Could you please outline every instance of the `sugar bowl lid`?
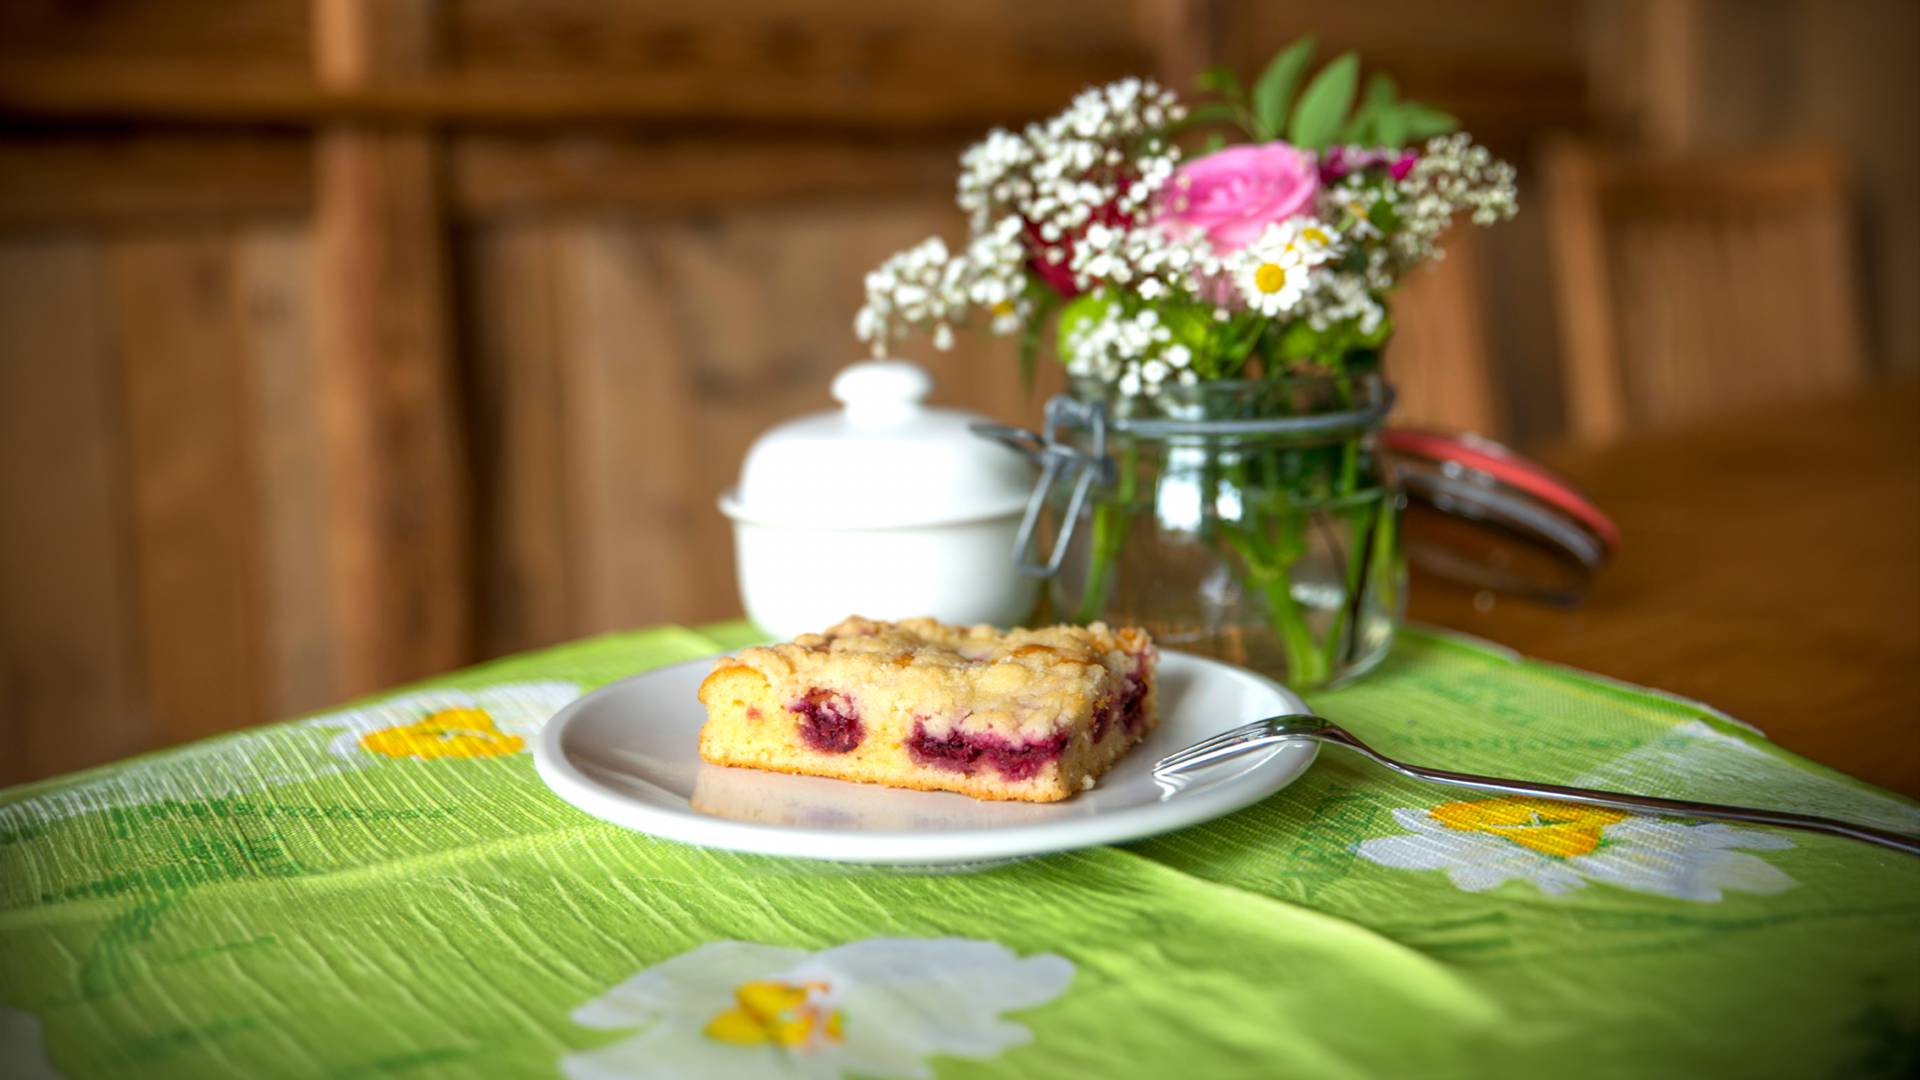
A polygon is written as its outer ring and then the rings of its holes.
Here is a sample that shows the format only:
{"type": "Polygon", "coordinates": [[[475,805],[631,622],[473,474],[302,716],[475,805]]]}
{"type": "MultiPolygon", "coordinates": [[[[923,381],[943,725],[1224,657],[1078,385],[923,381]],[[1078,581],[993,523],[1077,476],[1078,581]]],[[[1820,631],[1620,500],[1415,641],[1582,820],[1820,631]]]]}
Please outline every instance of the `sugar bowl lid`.
{"type": "Polygon", "coordinates": [[[923,368],[903,361],[858,362],[842,370],[832,382],[832,395],[843,407],[796,418],[768,430],[749,449],[738,486],[720,497],[720,510],[735,521],[813,529],[872,529],[947,524],[1021,514],[1032,486],[1031,468],[1022,456],[1003,445],[973,436],[969,425],[985,419],[969,412],[926,406],[934,381],[923,368]]]}

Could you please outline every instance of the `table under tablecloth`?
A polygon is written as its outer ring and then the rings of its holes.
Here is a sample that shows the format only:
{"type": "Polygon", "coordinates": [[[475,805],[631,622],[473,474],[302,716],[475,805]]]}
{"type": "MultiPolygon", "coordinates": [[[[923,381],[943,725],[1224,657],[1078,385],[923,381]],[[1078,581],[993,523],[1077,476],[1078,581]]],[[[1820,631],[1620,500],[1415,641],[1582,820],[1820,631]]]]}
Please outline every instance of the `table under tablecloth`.
{"type": "MultiPolygon", "coordinates": [[[[1847,840],[1480,796],[1421,785],[1330,750],[1291,787],[1230,817],[1156,839],[950,873],[916,873],[715,852],[652,838],[592,819],[546,791],[527,752],[540,725],[567,700],[623,676],[754,641],[749,625],[614,634],[493,662],[317,717],[253,729],[0,793],[0,1076],[218,1076],[1382,1076],[1911,1075],[1920,1063],[1920,860],[1847,840]]],[[[1780,750],[1755,731],[1698,704],[1521,658],[1480,642],[1414,628],[1375,674],[1309,701],[1390,755],[1462,769],[1816,812],[1920,832],[1916,805],[1780,750]]]]}

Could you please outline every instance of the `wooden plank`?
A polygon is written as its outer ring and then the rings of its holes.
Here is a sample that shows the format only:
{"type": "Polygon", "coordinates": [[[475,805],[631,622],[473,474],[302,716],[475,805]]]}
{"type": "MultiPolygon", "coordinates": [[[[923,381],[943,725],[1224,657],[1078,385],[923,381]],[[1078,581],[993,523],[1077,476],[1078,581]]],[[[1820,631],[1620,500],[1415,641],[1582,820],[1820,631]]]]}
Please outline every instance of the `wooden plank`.
{"type": "Polygon", "coordinates": [[[1184,94],[1195,87],[1198,75],[1222,61],[1222,39],[1227,5],[1224,0],[1135,0],[1134,11],[1141,39],[1154,51],[1155,62],[1152,74],[1164,85],[1184,94]]]}
{"type": "MultiPolygon", "coordinates": [[[[689,351],[690,292],[668,253],[679,227],[594,228],[575,224],[558,235],[565,375],[566,473],[557,479],[566,496],[571,560],[576,568],[572,598],[577,632],[593,632],[656,622],[722,617],[739,611],[737,599],[722,600],[731,590],[730,546],[713,502],[718,492],[699,434],[712,426],[733,427],[733,416],[702,414],[693,388],[701,355],[689,351]]],[[[735,292],[732,318],[744,317],[735,292]]]]}
{"type": "Polygon", "coordinates": [[[156,736],[166,743],[231,730],[266,718],[264,589],[261,577],[260,494],[251,452],[253,408],[235,320],[236,301],[228,238],[217,232],[113,241],[108,250],[114,352],[121,382],[126,438],[126,464],[144,676],[156,736]]]}
{"type": "Polygon", "coordinates": [[[1017,54],[969,49],[962,43],[939,43],[939,57],[915,62],[904,56],[867,61],[869,77],[828,77],[771,70],[705,69],[511,72],[477,71],[397,76],[367,87],[331,85],[284,67],[196,64],[105,63],[90,59],[22,60],[0,67],[0,116],[41,120],[159,120],[184,124],[303,124],[352,123],[459,125],[548,124],[743,124],[790,129],[891,133],[906,130],[976,131],[991,124],[1024,122],[1055,112],[1077,89],[1136,70],[1142,57],[1136,51],[1077,64],[1038,64],[1017,54]]]}
{"type": "Polygon", "coordinates": [[[480,648],[491,655],[558,642],[580,631],[578,604],[585,568],[575,560],[571,542],[579,525],[571,515],[568,495],[570,426],[577,420],[568,412],[566,337],[558,297],[563,288],[554,225],[513,225],[478,229],[467,249],[468,336],[474,351],[474,465],[479,503],[475,558],[481,569],[480,648]]]}
{"type": "Polygon", "coordinates": [[[674,70],[699,67],[745,75],[757,73],[836,79],[877,91],[876,80],[970,62],[977,67],[1053,68],[1056,72],[1027,71],[1031,78],[1065,77],[1098,60],[1128,54],[1137,62],[1123,70],[1145,72],[1149,58],[1127,13],[1110,0],[973,0],[967,3],[892,3],[869,0],[729,0],[705,5],[609,4],[602,0],[464,0],[447,13],[444,36],[448,68],[501,72],[674,70]]]}
{"type": "Polygon", "coordinates": [[[1652,424],[1853,383],[1865,374],[1854,284],[1847,172],[1828,151],[1787,148],[1768,158],[1733,154],[1654,159],[1570,144],[1555,146],[1547,159],[1549,221],[1558,267],[1564,347],[1569,363],[1570,412],[1576,432],[1601,439],[1632,423],[1652,424]]]}
{"type": "Polygon", "coordinates": [[[310,29],[304,0],[110,0],[88,0],[82,4],[57,0],[18,0],[0,5],[0,69],[23,59],[80,56],[123,62],[217,58],[301,65],[309,52],[310,29]]]}
{"type": "MultiPolygon", "coordinates": [[[[912,193],[946,196],[963,140],[939,138],[881,142],[782,135],[761,139],[678,136],[652,138],[605,131],[546,134],[473,133],[451,139],[447,160],[447,197],[454,212],[472,218],[527,212],[624,210],[681,213],[804,200],[850,201],[912,193]]],[[[272,133],[218,134],[189,130],[160,133],[0,137],[0,226],[179,224],[184,219],[223,220],[300,217],[312,212],[315,161],[309,137],[272,133]]]]}
{"type": "Polygon", "coordinates": [[[151,730],[139,696],[119,446],[115,379],[104,337],[97,254],[93,244],[77,239],[9,240],[0,246],[0,785],[71,770],[138,751],[151,745],[151,730]]]}
{"type": "MultiPolygon", "coordinates": [[[[469,491],[449,321],[446,253],[438,152],[429,135],[332,127],[317,135],[314,309],[323,437],[328,465],[330,551],[341,685],[349,694],[367,691],[459,665],[472,657],[469,491]]],[[[316,0],[316,76],[339,85],[379,77],[400,61],[386,51],[379,33],[418,43],[432,36],[401,25],[432,14],[425,3],[381,6],[369,0],[316,0]]]]}
{"type": "Polygon", "coordinates": [[[1391,310],[1396,329],[1386,351],[1385,368],[1400,397],[1392,419],[1397,425],[1471,431],[1497,438],[1508,436],[1499,409],[1488,339],[1481,238],[1475,228],[1463,225],[1446,238],[1445,259],[1416,271],[1392,299],[1391,310]]]}
{"type": "Polygon", "coordinates": [[[275,717],[291,716],[330,705],[344,696],[336,671],[333,602],[327,573],[326,465],[317,403],[319,386],[307,300],[312,278],[311,241],[307,230],[293,227],[252,227],[236,236],[234,248],[237,328],[251,396],[249,405],[258,418],[253,441],[254,466],[269,497],[260,501],[263,575],[267,617],[265,661],[268,669],[268,708],[275,717]]]}
{"type": "Polygon", "coordinates": [[[449,148],[450,198],[461,213],[474,216],[561,208],[573,211],[637,208],[657,213],[696,212],[798,200],[850,201],[915,192],[945,196],[952,190],[960,139],[868,140],[801,138],[786,134],[750,139],[695,136],[648,137],[597,132],[539,135],[479,133],[453,138],[449,148]]]}
{"type": "Polygon", "coordinates": [[[1549,145],[1542,158],[1545,183],[1544,211],[1550,220],[1548,229],[1561,337],[1570,430],[1583,439],[1600,442],[1624,430],[1628,420],[1626,394],[1615,359],[1621,344],[1616,338],[1614,283],[1609,278],[1606,242],[1599,207],[1598,179],[1590,157],[1572,144],[1549,145]]]}
{"type": "Polygon", "coordinates": [[[122,226],[155,222],[177,223],[181,218],[290,217],[307,213],[311,203],[311,155],[308,140],[298,136],[254,132],[241,135],[191,133],[80,135],[68,133],[38,137],[15,132],[0,141],[0,226],[74,224],[122,226]]]}

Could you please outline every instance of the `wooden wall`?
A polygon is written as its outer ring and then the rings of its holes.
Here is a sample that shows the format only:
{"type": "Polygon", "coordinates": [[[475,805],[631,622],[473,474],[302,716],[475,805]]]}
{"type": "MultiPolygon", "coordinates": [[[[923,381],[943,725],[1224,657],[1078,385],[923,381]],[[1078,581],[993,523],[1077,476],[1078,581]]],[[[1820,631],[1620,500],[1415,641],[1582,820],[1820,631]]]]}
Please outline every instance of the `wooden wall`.
{"type": "MultiPolygon", "coordinates": [[[[860,352],[849,331],[865,268],[930,231],[959,235],[951,198],[955,154],[987,126],[1048,115],[1081,85],[1141,70],[1181,79],[1217,58],[1248,68],[1306,28],[1398,71],[1407,90],[1449,106],[1523,165],[1542,132],[1595,125],[1590,24],[1612,5],[1504,0],[1469,20],[1403,0],[1344,5],[1218,0],[913,3],[878,0],[738,0],[673,7],[546,0],[13,0],[0,17],[0,784],[59,771],[329,703],[490,655],[618,627],[736,615],[729,536],[713,505],[753,435],[779,419],[826,405],[827,379],[860,352]]],[[[1408,374],[1408,417],[1524,436],[1550,433],[1556,392],[1539,235],[1525,217],[1412,286],[1394,359],[1408,374]]],[[[951,355],[922,350],[949,402],[1030,423],[1057,373],[1025,392],[1005,343],[967,342],[951,355]]]]}

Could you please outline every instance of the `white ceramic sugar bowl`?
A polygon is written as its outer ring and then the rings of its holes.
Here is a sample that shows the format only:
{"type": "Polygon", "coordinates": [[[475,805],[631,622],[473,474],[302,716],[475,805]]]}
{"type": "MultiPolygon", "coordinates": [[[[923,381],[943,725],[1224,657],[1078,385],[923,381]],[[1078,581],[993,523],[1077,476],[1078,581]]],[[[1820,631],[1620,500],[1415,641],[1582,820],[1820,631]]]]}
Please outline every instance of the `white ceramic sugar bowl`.
{"type": "Polygon", "coordinates": [[[779,425],[759,438],[747,454],[738,487],[720,496],[720,510],[734,522],[738,581],[747,613],[758,626],[781,638],[822,630],[852,613],[883,620],[928,614],[948,623],[1014,625],[1032,613],[1037,583],[1019,573],[1012,559],[1015,535],[1032,485],[1031,468],[1019,453],[968,430],[981,416],[923,404],[934,384],[925,369],[901,361],[855,363],[837,374],[831,393],[845,408],[805,416],[779,425]]]}

